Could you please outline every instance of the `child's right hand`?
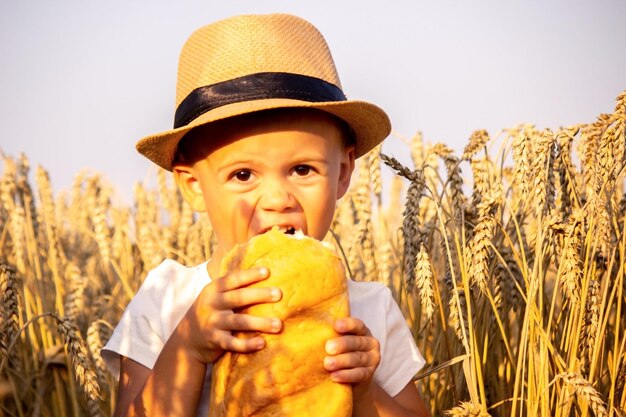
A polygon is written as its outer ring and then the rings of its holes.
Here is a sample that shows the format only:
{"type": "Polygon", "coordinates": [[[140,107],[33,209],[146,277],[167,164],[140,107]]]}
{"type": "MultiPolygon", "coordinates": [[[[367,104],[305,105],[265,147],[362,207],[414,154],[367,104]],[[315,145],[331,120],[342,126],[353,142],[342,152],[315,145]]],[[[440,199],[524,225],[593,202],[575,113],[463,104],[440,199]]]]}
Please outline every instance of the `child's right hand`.
{"type": "Polygon", "coordinates": [[[225,351],[229,351],[245,353],[260,350],[266,345],[262,336],[257,334],[248,338],[236,338],[231,332],[238,331],[269,333],[278,333],[282,327],[282,322],[277,318],[259,317],[235,312],[241,308],[255,304],[274,302],[279,301],[282,295],[280,289],[274,287],[256,288],[247,288],[250,284],[267,279],[270,274],[266,267],[238,271],[217,279],[205,287],[185,315],[174,333],[190,355],[194,356],[198,361],[207,364],[215,362],[225,351]]]}

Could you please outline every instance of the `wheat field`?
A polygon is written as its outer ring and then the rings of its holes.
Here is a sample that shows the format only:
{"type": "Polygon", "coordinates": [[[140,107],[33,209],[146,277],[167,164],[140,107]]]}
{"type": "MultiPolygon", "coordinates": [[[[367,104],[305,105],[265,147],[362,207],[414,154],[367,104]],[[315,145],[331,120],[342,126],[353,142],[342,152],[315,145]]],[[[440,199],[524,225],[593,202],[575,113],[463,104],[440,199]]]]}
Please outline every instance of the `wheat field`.
{"type": "MultiPolygon", "coordinates": [[[[377,149],[360,159],[350,192],[340,202],[328,240],[338,247],[354,280],[378,280],[389,286],[405,314],[427,364],[415,380],[433,415],[470,416],[626,416],[626,334],[624,269],[626,258],[626,91],[618,95],[614,112],[599,115],[596,121],[552,130],[523,125],[504,130],[492,138],[484,131],[474,131],[460,157],[445,144],[429,144],[419,135],[406,141],[413,165],[406,166],[377,149]],[[395,174],[390,182],[383,182],[382,169],[395,174]]],[[[115,189],[100,175],[79,172],[70,191],[53,194],[48,173],[41,166],[31,170],[27,156],[4,156],[4,171],[0,180],[0,416],[110,416],[115,402],[116,383],[98,353],[147,272],[167,257],[191,266],[209,258],[215,241],[207,218],[190,212],[165,172],[159,172],[153,185],[136,184],[132,207],[112,204],[115,189]]]]}

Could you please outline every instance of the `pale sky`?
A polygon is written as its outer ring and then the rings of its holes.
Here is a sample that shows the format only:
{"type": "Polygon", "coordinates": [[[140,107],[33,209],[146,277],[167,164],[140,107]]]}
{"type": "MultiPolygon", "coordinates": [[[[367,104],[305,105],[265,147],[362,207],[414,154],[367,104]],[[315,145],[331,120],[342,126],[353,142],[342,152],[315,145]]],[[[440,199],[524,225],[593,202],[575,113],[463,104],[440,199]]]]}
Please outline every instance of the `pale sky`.
{"type": "MultiPolygon", "coordinates": [[[[75,174],[86,167],[107,177],[125,200],[130,197],[133,184],[145,178],[151,164],[134,151],[135,142],[143,136],[172,128],[177,61],[181,46],[191,32],[202,25],[234,14],[284,12],[299,15],[317,26],[329,42],[347,97],[371,101],[387,110],[397,135],[410,137],[420,130],[428,141],[446,143],[460,152],[474,130],[484,128],[492,135],[520,123],[532,123],[543,129],[596,120],[597,114],[613,111],[615,98],[626,86],[626,0],[433,1],[249,0],[214,1],[114,0],[109,1],[67,0],[4,0],[0,5],[0,121],[0,150],[13,157],[24,151],[34,165],[41,164],[49,171],[55,190],[68,189],[75,174]]],[[[384,151],[408,163],[407,148],[393,136],[385,144],[384,151]]]]}

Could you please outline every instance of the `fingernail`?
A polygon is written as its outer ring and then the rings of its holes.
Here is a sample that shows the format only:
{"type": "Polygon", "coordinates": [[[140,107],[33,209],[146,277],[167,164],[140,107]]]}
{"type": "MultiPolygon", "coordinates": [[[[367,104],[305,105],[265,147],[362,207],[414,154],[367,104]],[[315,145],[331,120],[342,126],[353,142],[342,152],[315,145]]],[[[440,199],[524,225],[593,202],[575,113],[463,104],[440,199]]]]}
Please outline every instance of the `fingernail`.
{"type": "Polygon", "coordinates": [[[270,292],[271,298],[274,300],[279,300],[281,297],[281,293],[280,289],[276,288],[272,288],[270,292]]]}
{"type": "Polygon", "coordinates": [[[262,277],[267,277],[269,273],[269,270],[265,267],[261,267],[259,270],[259,275],[262,277]]]}
{"type": "Polygon", "coordinates": [[[332,341],[328,341],[326,344],[325,348],[327,353],[330,354],[335,354],[337,350],[337,345],[336,343],[332,341]]]}
{"type": "Polygon", "coordinates": [[[325,369],[326,368],[330,370],[333,370],[335,365],[335,360],[332,358],[326,357],[324,360],[325,369]]]}
{"type": "Polygon", "coordinates": [[[265,346],[265,342],[264,339],[259,339],[255,344],[256,348],[259,349],[263,348],[265,346]]]}
{"type": "Polygon", "coordinates": [[[271,326],[272,326],[272,330],[277,331],[281,330],[282,324],[280,319],[272,319],[271,326]]]}

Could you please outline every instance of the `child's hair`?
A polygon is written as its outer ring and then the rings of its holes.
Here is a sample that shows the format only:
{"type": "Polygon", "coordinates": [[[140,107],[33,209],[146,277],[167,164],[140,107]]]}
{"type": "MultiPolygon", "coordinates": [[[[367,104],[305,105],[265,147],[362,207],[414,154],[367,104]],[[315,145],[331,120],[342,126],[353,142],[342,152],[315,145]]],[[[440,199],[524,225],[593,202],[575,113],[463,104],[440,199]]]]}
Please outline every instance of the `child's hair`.
{"type": "Polygon", "coordinates": [[[345,147],[354,145],[355,141],[354,133],[348,124],[338,117],[324,111],[310,108],[277,108],[250,113],[229,118],[194,128],[183,137],[178,144],[174,158],[173,165],[181,164],[192,165],[199,160],[205,157],[202,151],[202,148],[198,146],[202,140],[214,140],[217,138],[211,138],[211,132],[220,130],[225,127],[235,127],[250,124],[262,123],[270,119],[307,115],[315,114],[326,118],[334,123],[340,131],[343,144],[345,147]]]}

